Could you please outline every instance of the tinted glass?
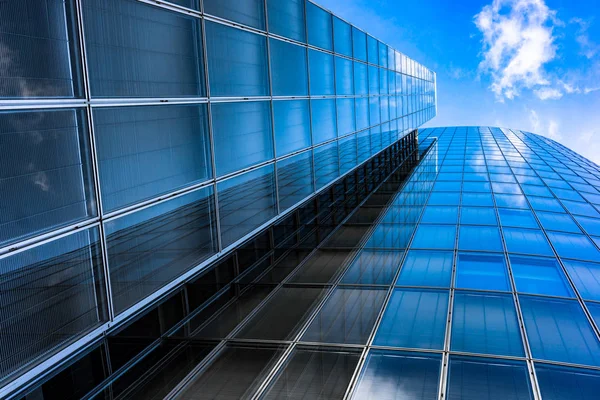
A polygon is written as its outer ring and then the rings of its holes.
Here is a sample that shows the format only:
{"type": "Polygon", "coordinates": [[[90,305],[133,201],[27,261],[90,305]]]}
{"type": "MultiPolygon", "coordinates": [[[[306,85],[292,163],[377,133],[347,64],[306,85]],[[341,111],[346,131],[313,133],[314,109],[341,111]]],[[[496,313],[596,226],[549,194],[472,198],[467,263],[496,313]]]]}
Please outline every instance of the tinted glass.
{"type": "Polygon", "coordinates": [[[332,18],[331,14],[312,3],[307,1],[306,6],[308,34],[308,44],[328,50],[333,51],[332,24],[332,18]]]}
{"type": "Polygon", "coordinates": [[[311,145],[309,104],[307,100],[294,100],[290,101],[273,101],[273,108],[275,133],[276,153],[278,157],[309,147],[311,145]]]}
{"type": "Polygon", "coordinates": [[[253,0],[241,2],[234,0],[203,0],[204,12],[216,16],[263,30],[265,29],[265,19],[264,0],[253,0]]]}
{"type": "Polygon", "coordinates": [[[312,96],[319,95],[335,95],[334,68],[334,59],[332,55],[309,48],[310,85],[310,93],[312,96]]]}
{"type": "Polygon", "coordinates": [[[269,38],[271,58],[271,68],[272,90],[273,96],[304,96],[308,95],[307,58],[306,48],[279,40],[269,38]],[[294,79],[289,78],[294,75],[294,79]]]}
{"type": "Polygon", "coordinates": [[[302,42],[306,42],[306,32],[304,17],[304,0],[291,0],[283,2],[279,0],[267,0],[268,18],[269,31],[273,33],[293,39],[302,42]]]}

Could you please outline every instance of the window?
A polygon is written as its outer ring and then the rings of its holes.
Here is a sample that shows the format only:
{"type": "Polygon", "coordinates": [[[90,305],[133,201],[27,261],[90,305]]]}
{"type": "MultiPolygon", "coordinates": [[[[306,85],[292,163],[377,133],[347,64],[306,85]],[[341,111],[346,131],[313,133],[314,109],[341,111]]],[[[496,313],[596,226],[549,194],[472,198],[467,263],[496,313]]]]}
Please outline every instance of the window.
{"type": "Polygon", "coordinates": [[[365,33],[353,26],[352,28],[353,50],[353,54],[354,58],[367,63],[367,37],[365,33]]]}
{"type": "Polygon", "coordinates": [[[277,162],[277,171],[280,207],[282,211],[297,203],[313,193],[313,176],[312,151],[308,151],[277,162]]]}
{"type": "Polygon", "coordinates": [[[403,253],[398,251],[390,251],[368,250],[365,249],[353,260],[342,280],[342,283],[351,284],[379,284],[384,285],[391,284],[393,278],[399,266],[403,253]]]}
{"type": "Polygon", "coordinates": [[[396,284],[399,286],[419,286],[442,287],[449,287],[451,277],[453,261],[453,252],[427,251],[423,251],[411,250],[408,254],[400,272],[398,280],[396,284]]]}
{"type": "Polygon", "coordinates": [[[556,232],[547,232],[548,236],[558,255],[562,258],[572,258],[589,261],[600,261],[600,253],[591,240],[584,235],[556,232]]]}
{"type": "Polygon", "coordinates": [[[332,28],[332,18],[331,14],[312,3],[307,1],[306,4],[307,19],[308,35],[308,44],[328,50],[333,51],[332,28]]]}
{"type": "Polygon", "coordinates": [[[500,208],[498,210],[500,221],[503,226],[509,227],[532,228],[539,228],[538,224],[537,224],[531,211],[527,210],[506,209],[500,208]]]}
{"type": "Polygon", "coordinates": [[[353,62],[349,60],[338,57],[335,57],[335,65],[336,94],[339,95],[353,95],[354,93],[353,76],[354,78],[353,67],[353,62]]]}
{"type": "Polygon", "coordinates": [[[571,261],[565,261],[564,264],[567,270],[567,271],[579,293],[583,299],[600,301],[600,264],[571,261]]]}
{"type": "Polygon", "coordinates": [[[332,55],[315,50],[309,49],[310,86],[310,93],[312,96],[321,95],[335,95],[334,66],[334,60],[332,55]]]}
{"type": "Polygon", "coordinates": [[[94,108],[95,132],[103,206],[105,211],[109,211],[163,194],[211,178],[212,168],[210,160],[206,105],[171,105],[110,108],[94,108]]]}
{"type": "Polygon", "coordinates": [[[265,30],[265,19],[264,0],[253,0],[241,2],[235,0],[203,0],[204,12],[208,14],[250,26],[261,30],[265,30]]]}
{"type": "Polygon", "coordinates": [[[339,140],[339,155],[340,175],[345,173],[353,168],[357,165],[357,135],[351,135],[346,137],[339,140]]]}
{"type": "Polygon", "coordinates": [[[356,95],[369,95],[369,90],[368,69],[367,65],[359,62],[354,61],[354,75],[355,91],[356,95]]]}
{"type": "Polygon", "coordinates": [[[536,255],[540,255],[553,256],[553,252],[541,230],[510,228],[504,228],[503,232],[508,252],[536,255]]]}
{"type": "MultiPolygon", "coordinates": [[[[189,97],[205,95],[201,46],[201,27],[199,19],[131,0],[92,0],[84,2],[84,15],[86,46],[91,92],[94,97],[189,97]]],[[[268,82],[263,75],[259,73],[256,85],[261,87],[268,82]]],[[[208,43],[217,44],[219,35],[213,36],[208,32],[208,43]]],[[[223,27],[222,34],[228,35],[231,28],[223,27]]],[[[260,54],[258,42],[253,54],[260,54]]],[[[234,51],[227,51],[226,55],[232,55],[234,51]]],[[[222,64],[216,57],[213,61],[222,64]]]]}
{"type": "Polygon", "coordinates": [[[421,221],[421,223],[435,223],[452,224],[456,224],[458,219],[458,210],[456,207],[438,206],[427,206],[424,211],[421,221]]]}
{"type": "Polygon", "coordinates": [[[581,233],[580,229],[577,226],[573,220],[568,214],[564,214],[545,212],[536,212],[537,215],[544,229],[548,230],[552,230],[568,232],[575,233],[581,233]]]}
{"type": "Polygon", "coordinates": [[[600,385],[600,375],[597,371],[578,368],[572,368],[560,366],[555,366],[547,364],[536,363],[535,366],[537,379],[543,399],[556,400],[572,398],[577,400],[592,399],[597,396],[598,388],[600,385]]]}
{"type": "Polygon", "coordinates": [[[304,13],[305,4],[305,0],[291,0],[283,2],[279,0],[267,0],[268,19],[270,32],[302,42],[306,42],[306,33],[304,13]]]}
{"type": "Polygon", "coordinates": [[[486,290],[509,291],[511,290],[508,279],[504,257],[499,255],[490,255],[466,253],[459,253],[457,260],[456,283],[457,288],[486,290]]]}
{"type": "Polygon", "coordinates": [[[456,235],[456,226],[440,225],[419,225],[411,246],[412,248],[431,249],[453,249],[456,235]]]}
{"type": "Polygon", "coordinates": [[[216,103],[212,105],[214,149],[217,175],[221,176],[259,163],[273,158],[273,148],[271,126],[270,102],[256,102],[216,103]]]}
{"type": "Polygon", "coordinates": [[[352,57],[353,44],[352,41],[352,30],[350,25],[336,17],[333,17],[334,43],[334,49],[336,53],[344,55],[348,57],[352,57]]]}
{"type": "Polygon", "coordinates": [[[317,190],[331,182],[339,176],[339,167],[338,142],[333,142],[328,144],[315,148],[314,152],[315,158],[314,165],[315,163],[316,187],[317,190]]]}
{"type": "Polygon", "coordinates": [[[379,93],[379,83],[380,85],[379,76],[379,68],[373,66],[369,66],[368,68],[369,86],[369,94],[372,95],[378,95],[379,93]]]}
{"type": "Polygon", "coordinates": [[[336,118],[336,106],[335,99],[323,99],[319,100],[311,100],[312,126],[312,132],[313,144],[317,145],[323,142],[336,138],[337,133],[336,118]]]}
{"type": "MultiPolygon", "coordinates": [[[[582,226],[589,235],[600,236],[600,219],[595,218],[591,218],[579,216],[580,217],[576,217],[577,222],[582,226]]],[[[579,233],[579,230],[577,230],[576,233],[579,233]]]]}
{"type": "Polygon", "coordinates": [[[310,121],[309,104],[307,100],[294,100],[290,101],[274,101],[273,104],[275,135],[276,149],[276,153],[278,157],[309,147],[311,144],[310,121]]]}
{"type": "Polygon", "coordinates": [[[307,60],[306,48],[276,39],[270,39],[271,63],[271,76],[273,88],[272,87],[273,96],[304,96],[308,95],[307,60]],[[295,79],[290,79],[291,75],[295,79]]]}
{"type": "Polygon", "coordinates": [[[380,104],[380,98],[378,97],[369,97],[369,113],[371,126],[375,125],[379,125],[381,123],[380,104]]]}
{"type": "Polygon", "coordinates": [[[569,297],[574,297],[569,284],[560,267],[555,260],[527,257],[521,257],[511,256],[510,261],[515,281],[517,292],[546,295],[569,297]]]}
{"type": "Polygon", "coordinates": [[[461,211],[460,224],[485,225],[497,225],[496,216],[494,209],[490,208],[476,207],[462,207],[461,211]]]}
{"type": "Polygon", "coordinates": [[[369,98],[355,98],[356,120],[356,129],[360,130],[370,127],[369,110],[369,98]]]}
{"type": "Polygon", "coordinates": [[[461,226],[459,232],[459,242],[458,246],[460,250],[489,251],[494,251],[501,252],[503,249],[499,231],[497,227],[467,226],[461,226]]]}
{"type": "Polygon", "coordinates": [[[336,100],[337,120],[338,136],[343,136],[351,133],[356,131],[355,116],[355,104],[353,98],[338,98],[336,100]]]}

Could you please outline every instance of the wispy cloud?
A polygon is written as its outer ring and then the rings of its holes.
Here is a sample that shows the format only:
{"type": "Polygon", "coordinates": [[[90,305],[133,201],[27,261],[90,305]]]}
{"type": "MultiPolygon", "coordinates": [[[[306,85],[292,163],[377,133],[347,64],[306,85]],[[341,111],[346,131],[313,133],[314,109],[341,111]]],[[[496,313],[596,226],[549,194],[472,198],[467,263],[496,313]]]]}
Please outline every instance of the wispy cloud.
{"type": "Polygon", "coordinates": [[[540,99],[542,100],[555,99],[560,99],[563,95],[563,94],[559,89],[548,87],[543,87],[538,89],[534,90],[534,94],[540,99]]]}
{"type": "Polygon", "coordinates": [[[589,39],[588,30],[591,24],[591,20],[585,20],[581,18],[573,18],[568,22],[570,22],[579,26],[576,37],[576,41],[579,45],[580,49],[580,55],[592,60],[600,51],[600,46],[589,39]]]}
{"type": "Polygon", "coordinates": [[[561,22],[556,18],[556,12],[548,8],[543,0],[494,0],[492,4],[484,7],[474,18],[476,26],[483,33],[483,60],[480,64],[480,70],[491,74],[492,81],[491,88],[500,101],[518,96],[523,88],[532,88],[550,85],[544,66],[556,57],[556,48],[553,27],[561,22]]]}

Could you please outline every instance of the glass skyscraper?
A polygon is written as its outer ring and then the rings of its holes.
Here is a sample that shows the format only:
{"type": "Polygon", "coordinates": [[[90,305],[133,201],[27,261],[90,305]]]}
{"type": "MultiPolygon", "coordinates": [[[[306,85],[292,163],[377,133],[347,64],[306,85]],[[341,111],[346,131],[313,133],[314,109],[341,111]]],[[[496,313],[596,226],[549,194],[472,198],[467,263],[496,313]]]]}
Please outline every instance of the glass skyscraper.
{"type": "Polygon", "coordinates": [[[436,115],[436,74],[308,0],[10,0],[0,4],[0,374],[0,398],[28,399],[474,399],[596,399],[600,390],[600,167],[550,139],[517,130],[483,127],[418,128],[436,115]]]}

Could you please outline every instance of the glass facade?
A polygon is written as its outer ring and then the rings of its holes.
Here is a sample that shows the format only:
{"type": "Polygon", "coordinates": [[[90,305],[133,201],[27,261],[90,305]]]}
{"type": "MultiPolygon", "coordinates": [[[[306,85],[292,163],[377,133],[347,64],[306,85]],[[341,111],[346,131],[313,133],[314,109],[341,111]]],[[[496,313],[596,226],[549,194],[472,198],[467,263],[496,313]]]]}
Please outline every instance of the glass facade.
{"type": "MultiPolygon", "coordinates": [[[[37,0],[5,2],[0,8],[1,36],[5,55],[0,70],[0,272],[0,398],[13,392],[21,385],[97,341],[170,293],[280,218],[393,146],[435,115],[435,73],[308,0],[178,0],[155,2],[136,0],[37,0]]],[[[339,300],[370,304],[383,301],[379,290],[367,294],[340,290],[339,300]]],[[[320,352],[298,352],[298,360],[318,360],[320,352]]],[[[88,356],[101,357],[110,352],[110,345],[101,345],[88,356]]],[[[365,331],[351,332],[347,340],[364,339],[365,331]]],[[[231,356],[253,353],[233,346],[231,356]]],[[[388,284],[392,267],[380,277],[388,284]]],[[[280,354],[279,346],[261,354],[280,354]]],[[[189,349],[199,355],[208,347],[189,349]]],[[[353,353],[338,360],[354,361],[353,353]]],[[[575,240],[557,236],[556,241],[575,240]]]]}

